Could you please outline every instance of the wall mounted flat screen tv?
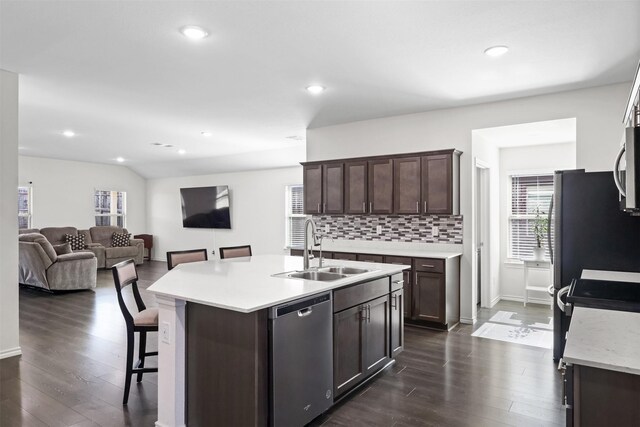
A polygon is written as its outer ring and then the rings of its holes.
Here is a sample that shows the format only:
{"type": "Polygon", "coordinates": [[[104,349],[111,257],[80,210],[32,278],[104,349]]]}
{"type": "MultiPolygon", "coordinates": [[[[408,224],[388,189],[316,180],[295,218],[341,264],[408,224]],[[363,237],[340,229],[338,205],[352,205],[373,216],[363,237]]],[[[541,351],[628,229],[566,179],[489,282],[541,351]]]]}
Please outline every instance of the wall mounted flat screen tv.
{"type": "Polygon", "coordinates": [[[230,202],[228,186],[221,186],[180,188],[182,209],[183,227],[188,228],[200,228],[231,229],[230,214],[230,202]]]}

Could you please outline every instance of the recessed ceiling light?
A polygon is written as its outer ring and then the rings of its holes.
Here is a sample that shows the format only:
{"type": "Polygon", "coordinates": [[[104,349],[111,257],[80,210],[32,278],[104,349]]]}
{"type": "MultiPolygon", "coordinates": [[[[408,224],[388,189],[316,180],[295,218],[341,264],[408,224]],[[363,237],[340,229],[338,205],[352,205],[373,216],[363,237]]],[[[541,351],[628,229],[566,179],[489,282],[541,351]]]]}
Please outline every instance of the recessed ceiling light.
{"type": "Polygon", "coordinates": [[[322,86],[318,85],[309,85],[311,86],[307,86],[306,89],[309,93],[316,95],[322,93],[326,88],[322,86]]]}
{"type": "Polygon", "coordinates": [[[186,150],[184,149],[180,149],[179,148],[178,153],[182,155],[186,153],[186,150]]]}
{"type": "Polygon", "coordinates": [[[198,26],[188,25],[190,26],[185,26],[180,29],[181,33],[188,38],[194,40],[199,40],[207,37],[209,33],[203,28],[198,26]]]}
{"type": "Polygon", "coordinates": [[[208,131],[203,131],[202,130],[201,135],[205,137],[209,137],[212,136],[212,133],[208,131]]]}
{"type": "Polygon", "coordinates": [[[155,143],[151,143],[151,145],[157,146],[161,146],[164,144],[157,142],[153,142],[155,143]]]}
{"type": "Polygon", "coordinates": [[[122,157],[118,157],[117,156],[116,161],[121,163],[125,161],[126,160],[122,157]]]}
{"type": "Polygon", "coordinates": [[[75,136],[75,132],[71,130],[66,130],[62,132],[63,135],[70,138],[71,137],[75,136]]]}
{"type": "Polygon", "coordinates": [[[300,141],[304,139],[302,136],[296,135],[290,135],[292,136],[287,136],[286,139],[288,139],[296,141],[300,141]]]}
{"type": "Polygon", "coordinates": [[[509,48],[507,46],[501,45],[497,45],[499,46],[493,46],[486,49],[485,49],[484,53],[488,56],[493,57],[498,57],[503,55],[508,52],[509,48]]]}
{"type": "Polygon", "coordinates": [[[163,144],[162,147],[168,148],[172,148],[174,146],[171,144],[163,144]]]}

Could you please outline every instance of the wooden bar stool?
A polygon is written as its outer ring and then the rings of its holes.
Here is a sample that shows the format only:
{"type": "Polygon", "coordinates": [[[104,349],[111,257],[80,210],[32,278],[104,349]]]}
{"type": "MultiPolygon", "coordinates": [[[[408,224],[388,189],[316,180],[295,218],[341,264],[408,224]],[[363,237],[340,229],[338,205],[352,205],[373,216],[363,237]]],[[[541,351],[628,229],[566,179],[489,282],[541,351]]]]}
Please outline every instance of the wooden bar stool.
{"type": "Polygon", "coordinates": [[[220,259],[243,257],[248,257],[252,256],[252,251],[250,245],[242,245],[244,246],[224,247],[220,247],[219,249],[220,259]]]}
{"type": "Polygon", "coordinates": [[[194,250],[173,251],[167,252],[167,262],[168,270],[172,270],[176,266],[183,263],[186,263],[202,261],[208,261],[207,249],[192,249],[194,250]]]}

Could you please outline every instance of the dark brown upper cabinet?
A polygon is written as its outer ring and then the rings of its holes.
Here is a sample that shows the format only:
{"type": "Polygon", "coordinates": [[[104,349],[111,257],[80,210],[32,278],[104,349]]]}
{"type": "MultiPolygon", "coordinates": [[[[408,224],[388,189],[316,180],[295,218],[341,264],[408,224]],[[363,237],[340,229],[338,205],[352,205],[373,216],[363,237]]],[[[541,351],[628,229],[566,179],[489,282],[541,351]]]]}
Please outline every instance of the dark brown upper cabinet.
{"type": "Polygon", "coordinates": [[[306,165],[303,168],[304,203],[304,212],[307,214],[318,214],[322,213],[322,205],[323,201],[322,194],[322,186],[323,182],[322,177],[322,165],[318,164],[306,165]]]}
{"type": "Polygon", "coordinates": [[[429,155],[422,157],[421,169],[422,181],[421,185],[422,189],[422,201],[421,212],[425,214],[459,214],[459,152],[454,151],[453,153],[429,155]]]}
{"type": "Polygon", "coordinates": [[[323,165],[323,186],[322,190],[323,198],[322,212],[328,214],[340,214],[344,212],[344,163],[330,163],[323,165]]]}
{"type": "Polygon", "coordinates": [[[374,214],[393,214],[393,159],[389,158],[385,159],[368,160],[368,197],[369,207],[368,212],[374,214]]]}
{"type": "Polygon", "coordinates": [[[393,160],[394,180],[394,213],[399,214],[420,214],[421,188],[421,157],[407,157],[405,158],[397,158],[393,160]]]}
{"type": "Polygon", "coordinates": [[[367,214],[368,205],[368,186],[367,161],[355,161],[353,162],[345,162],[344,170],[345,172],[344,189],[345,197],[345,205],[344,214],[367,214]]]}

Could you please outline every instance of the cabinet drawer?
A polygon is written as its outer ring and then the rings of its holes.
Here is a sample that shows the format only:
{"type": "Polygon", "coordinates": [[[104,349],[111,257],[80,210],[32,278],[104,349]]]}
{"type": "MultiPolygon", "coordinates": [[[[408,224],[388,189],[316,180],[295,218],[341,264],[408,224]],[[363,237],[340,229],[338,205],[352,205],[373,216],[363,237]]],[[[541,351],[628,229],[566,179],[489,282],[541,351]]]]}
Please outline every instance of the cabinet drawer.
{"type": "Polygon", "coordinates": [[[384,259],[385,258],[381,255],[365,254],[357,254],[357,261],[368,262],[379,263],[383,263],[384,259]]]}
{"type": "Polygon", "coordinates": [[[356,261],[357,256],[353,253],[335,252],[333,252],[333,259],[342,260],[347,260],[356,261]]]}
{"type": "Polygon", "coordinates": [[[445,264],[444,260],[438,259],[418,258],[414,258],[414,267],[416,271],[435,272],[440,273],[444,273],[444,264],[445,264]]]}
{"type": "Polygon", "coordinates": [[[334,313],[347,309],[354,306],[388,294],[390,289],[390,280],[388,276],[384,278],[378,279],[334,291],[333,300],[333,309],[334,313]]]}

